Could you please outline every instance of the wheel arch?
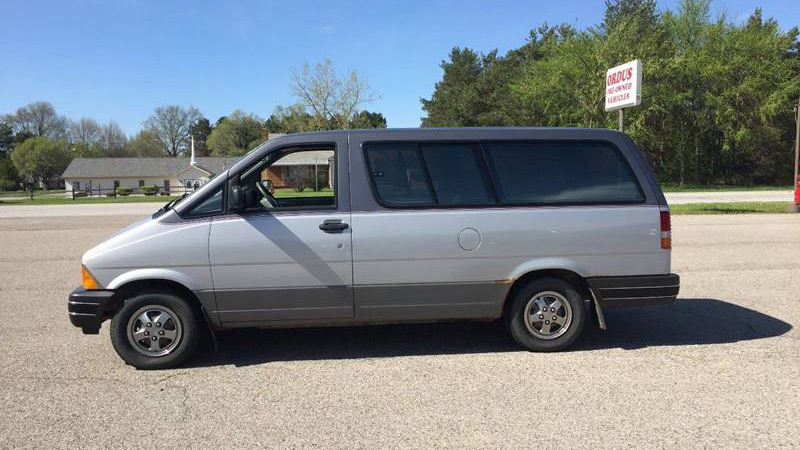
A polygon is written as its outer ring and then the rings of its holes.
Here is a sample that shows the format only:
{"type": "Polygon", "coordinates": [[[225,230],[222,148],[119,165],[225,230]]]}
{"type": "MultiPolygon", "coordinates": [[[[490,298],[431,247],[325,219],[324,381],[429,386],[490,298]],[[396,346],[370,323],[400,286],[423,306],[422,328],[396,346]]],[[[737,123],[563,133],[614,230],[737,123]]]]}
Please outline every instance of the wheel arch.
{"type": "Polygon", "coordinates": [[[197,295],[196,293],[180,282],[171,279],[161,278],[146,278],[128,281],[120,285],[115,289],[113,313],[119,310],[125,300],[143,292],[161,292],[174,294],[183,299],[192,307],[199,311],[203,319],[210,330],[214,329],[216,323],[210,315],[206,306],[197,295]]]}
{"type": "Polygon", "coordinates": [[[505,317],[512,302],[510,301],[517,293],[521,289],[533,280],[550,277],[560,279],[569,283],[575,287],[586,301],[591,301],[591,295],[588,284],[583,276],[572,270],[561,268],[543,268],[529,271],[516,278],[509,289],[503,301],[502,315],[505,317]]]}

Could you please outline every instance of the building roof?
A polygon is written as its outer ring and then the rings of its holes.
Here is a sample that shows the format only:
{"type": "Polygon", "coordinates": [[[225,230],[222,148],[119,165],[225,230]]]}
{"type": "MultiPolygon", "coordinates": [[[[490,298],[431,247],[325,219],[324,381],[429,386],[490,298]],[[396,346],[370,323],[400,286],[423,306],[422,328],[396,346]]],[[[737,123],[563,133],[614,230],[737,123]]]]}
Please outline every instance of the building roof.
{"type": "MultiPolygon", "coordinates": [[[[99,177],[108,178],[169,178],[186,168],[190,165],[190,158],[181,157],[175,158],[160,157],[156,158],[74,158],[62,175],[62,179],[91,178],[99,177]]],[[[196,157],[197,166],[215,175],[222,172],[231,166],[239,157],[196,157]]]]}
{"type": "Polygon", "coordinates": [[[330,158],[334,156],[334,152],[331,150],[315,150],[311,151],[304,151],[291,153],[279,159],[274,165],[279,166],[306,165],[328,165],[330,158]]]}
{"type": "MultiPolygon", "coordinates": [[[[102,158],[74,158],[62,175],[62,179],[97,178],[169,178],[188,168],[190,164],[190,158],[181,157],[177,158],[160,157],[156,158],[117,158],[106,157],[102,158]]],[[[320,150],[291,153],[278,161],[273,165],[278,166],[307,165],[327,165],[334,152],[329,150],[320,150]]],[[[197,167],[206,171],[213,175],[218,174],[229,168],[239,157],[196,157],[197,167]]]]}

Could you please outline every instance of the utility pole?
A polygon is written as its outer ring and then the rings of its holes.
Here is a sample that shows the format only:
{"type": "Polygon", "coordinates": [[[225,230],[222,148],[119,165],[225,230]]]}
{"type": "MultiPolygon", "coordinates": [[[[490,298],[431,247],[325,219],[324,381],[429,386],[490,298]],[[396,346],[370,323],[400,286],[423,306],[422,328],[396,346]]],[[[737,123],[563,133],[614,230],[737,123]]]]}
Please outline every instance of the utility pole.
{"type": "Polygon", "coordinates": [[[619,109],[618,112],[618,129],[620,132],[624,132],[624,116],[623,109],[619,109]]]}

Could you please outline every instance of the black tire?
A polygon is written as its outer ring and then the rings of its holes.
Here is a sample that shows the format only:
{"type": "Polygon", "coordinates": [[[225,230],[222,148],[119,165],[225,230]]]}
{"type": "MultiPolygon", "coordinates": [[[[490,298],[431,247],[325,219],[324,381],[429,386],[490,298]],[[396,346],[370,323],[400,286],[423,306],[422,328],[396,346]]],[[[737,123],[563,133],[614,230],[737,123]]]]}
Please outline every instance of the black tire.
{"type": "Polygon", "coordinates": [[[201,321],[200,313],[182,298],[172,293],[164,292],[145,292],[125,300],[123,306],[116,312],[111,321],[110,329],[111,341],[116,352],[126,363],[138,369],[164,369],[176,367],[185,361],[194,354],[202,337],[204,325],[201,321]],[[163,306],[174,312],[180,322],[181,331],[180,339],[176,339],[177,343],[167,354],[160,356],[149,356],[141,353],[134,348],[128,337],[128,325],[131,318],[137,311],[150,306],[156,307],[163,306]]]}
{"type": "Polygon", "coordinates": [[[541,352],[549,352],[562,350],[573,344],[581,334],[586,320],[586,313],[582,297],[575,286],[559,278],[541,278],[533,280],[520,289],[508,300],[512,302],[506,313],[506,324],[512,336],[521,346],[530,351],[541,352]],[[535,336],[525,323],[525,311],[529,301],[533,300],[537,295],[547,291],[557,292],[566,299],[571,310],[571,321],[558,336],[548,340],[535,336]]]}

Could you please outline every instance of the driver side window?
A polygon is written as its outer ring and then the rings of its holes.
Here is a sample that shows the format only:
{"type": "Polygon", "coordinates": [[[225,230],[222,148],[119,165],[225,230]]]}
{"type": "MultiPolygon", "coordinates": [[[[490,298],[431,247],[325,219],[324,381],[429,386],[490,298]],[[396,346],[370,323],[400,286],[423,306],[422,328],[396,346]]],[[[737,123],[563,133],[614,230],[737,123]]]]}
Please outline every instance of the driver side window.
{"type": "Polygon", "coordinates": [[[239,177],[248,211],[294,209],[332,209],[336,207],[335,182],[335,149],[324,147],[273,153],[243,172],[239,177]]]}

